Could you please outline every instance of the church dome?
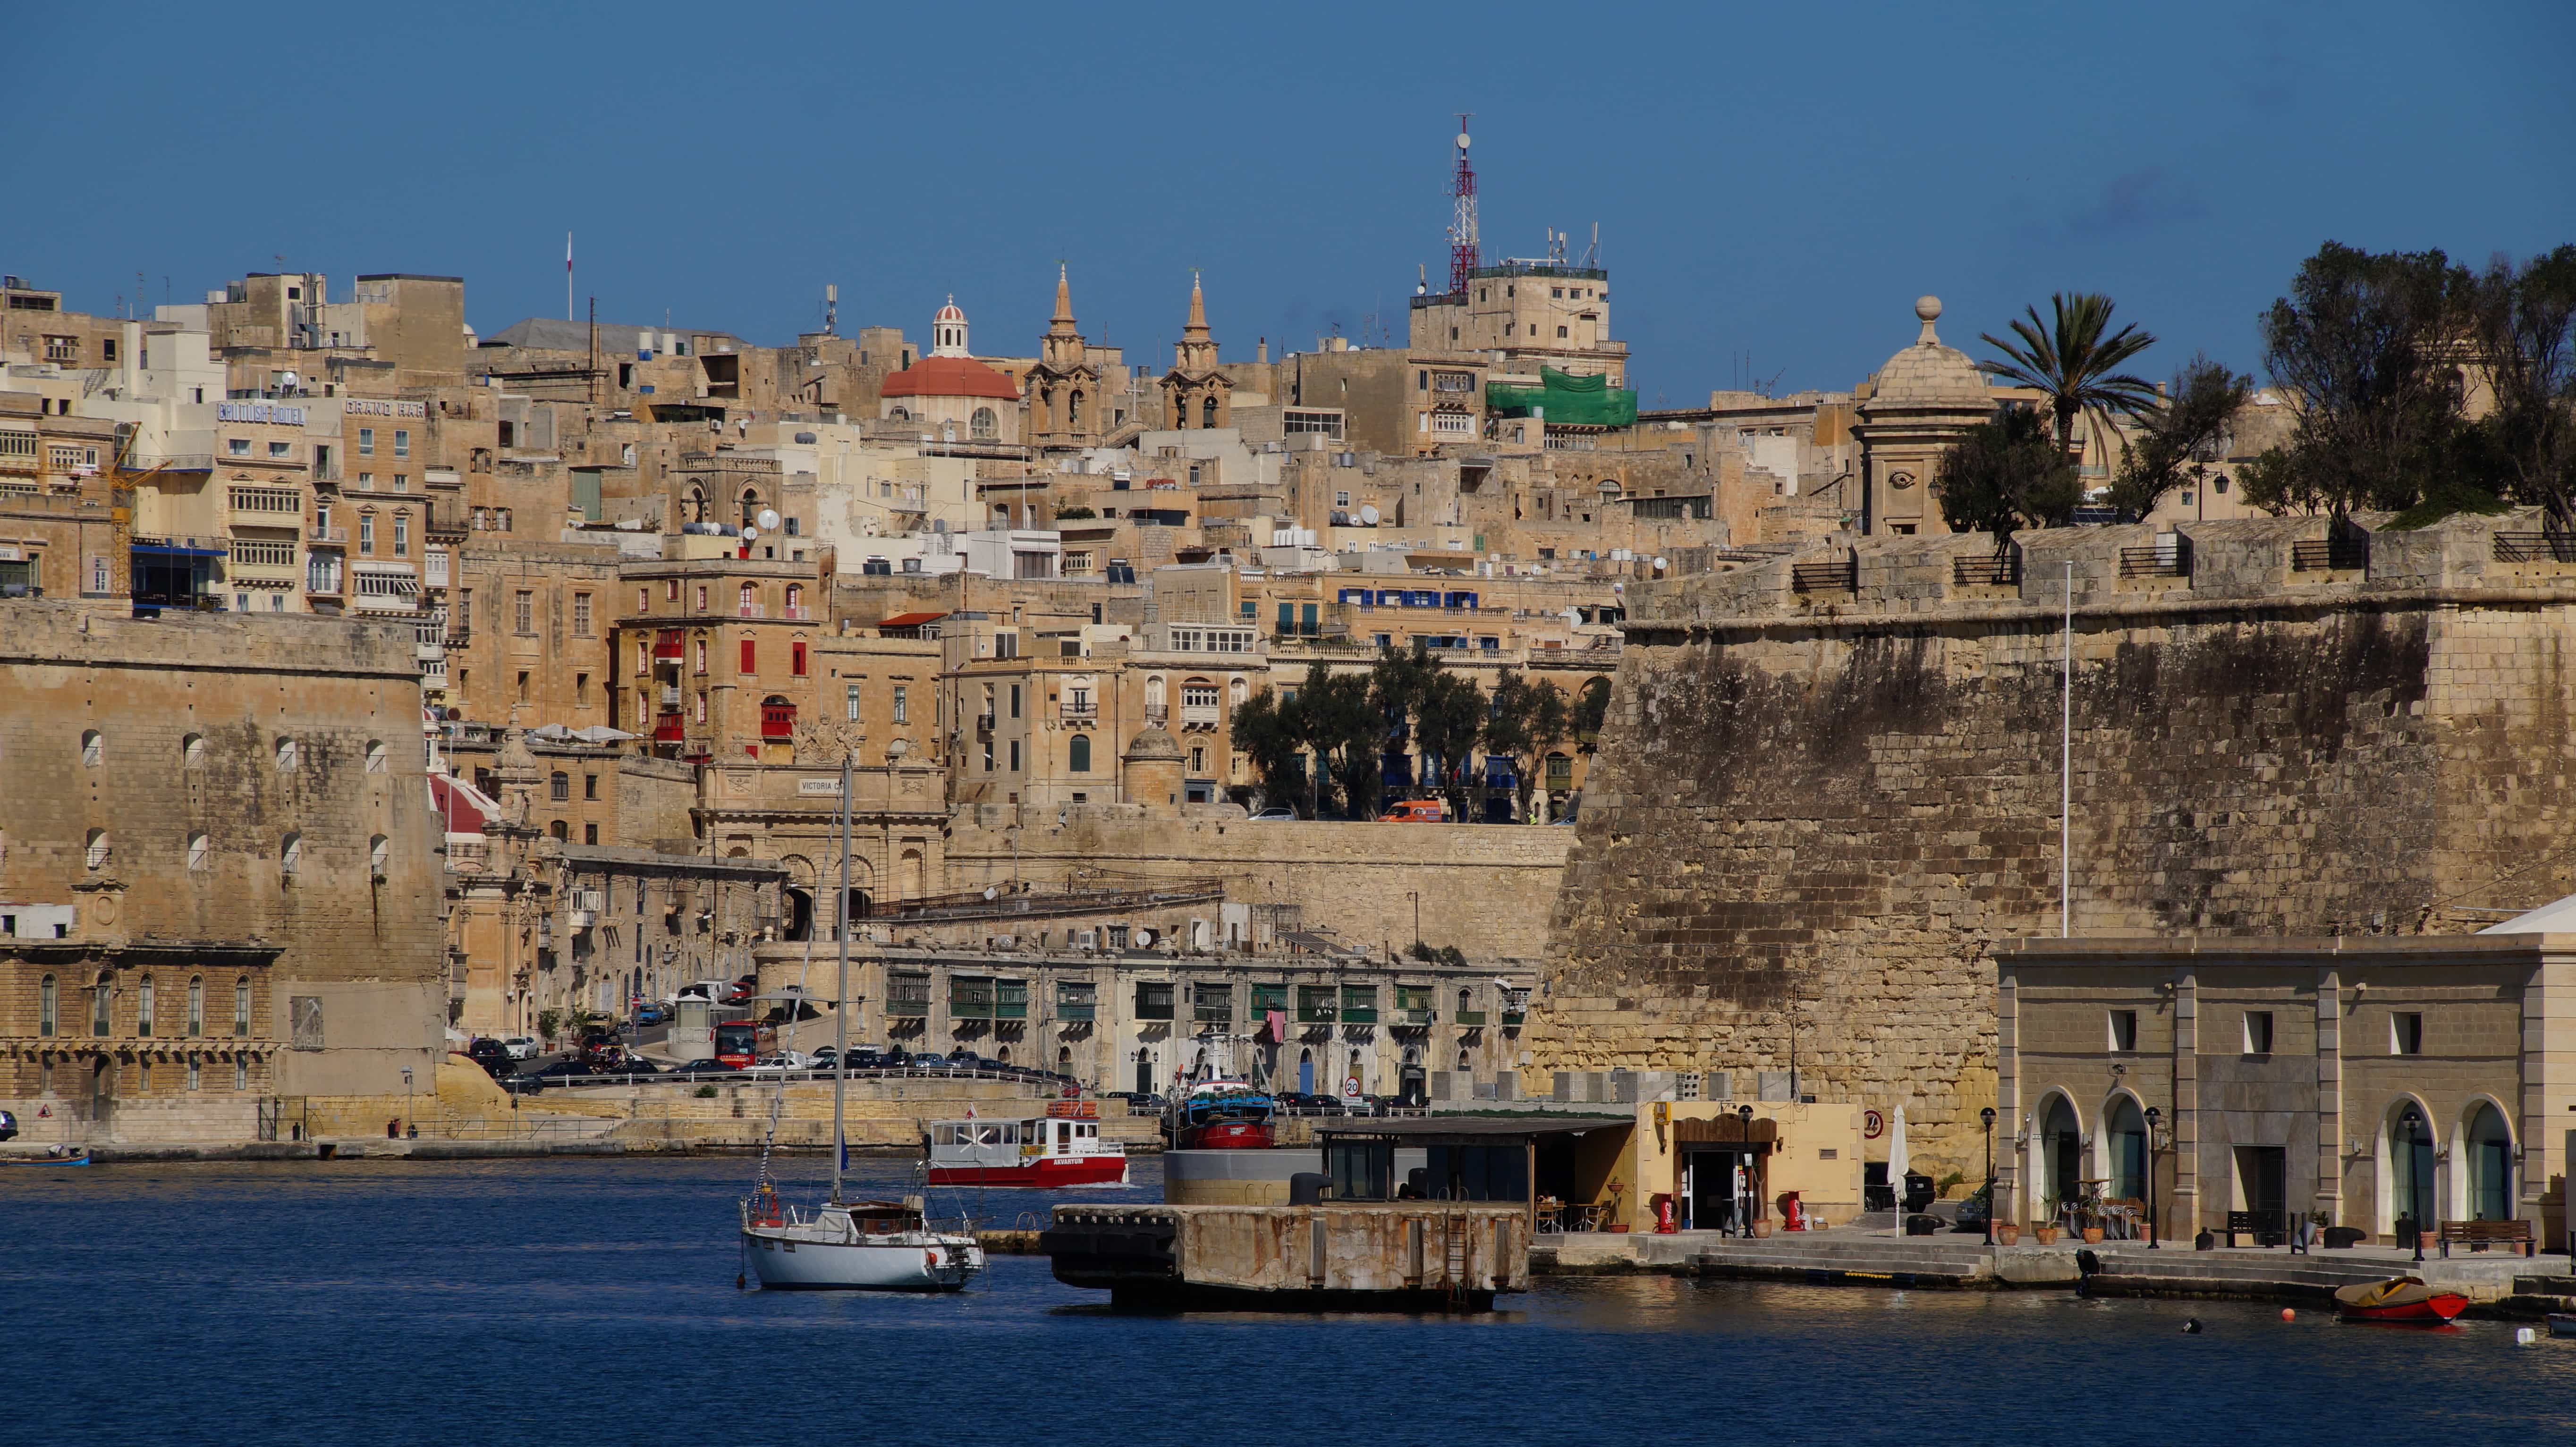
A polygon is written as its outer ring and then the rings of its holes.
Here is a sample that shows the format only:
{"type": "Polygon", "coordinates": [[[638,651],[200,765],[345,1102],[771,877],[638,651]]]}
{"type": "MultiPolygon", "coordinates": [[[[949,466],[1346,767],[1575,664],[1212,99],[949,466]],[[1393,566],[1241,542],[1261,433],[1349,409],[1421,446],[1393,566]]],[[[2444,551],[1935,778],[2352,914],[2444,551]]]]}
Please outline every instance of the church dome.
{"type": "Polygon", "coordinates": [[[1016,403],[1021,395],[1009,376],[972,358],[932,355],[885,379],[879,395],[889,398],[909,396],[952,398],[987,398],[1016,403]]]}
{"type": "Polygon", "coordinates": [[[1917,341],[1892,356],[1877,372],[1871,395],[1863,407],[1903,406],[1983,409],[1994,405],[1985,376],[1965,353],[1941,343],[1933,325],[1943,309],[1937,296],[1919,297],[1914,310],[1922,326],[1917,341]]]}
{"type": "Polygon", "coordinates": [[[965,323],[967,319],[962,310],[955,304],[952,296],[934,315],[934,322],[950,322],[965,323]]]}

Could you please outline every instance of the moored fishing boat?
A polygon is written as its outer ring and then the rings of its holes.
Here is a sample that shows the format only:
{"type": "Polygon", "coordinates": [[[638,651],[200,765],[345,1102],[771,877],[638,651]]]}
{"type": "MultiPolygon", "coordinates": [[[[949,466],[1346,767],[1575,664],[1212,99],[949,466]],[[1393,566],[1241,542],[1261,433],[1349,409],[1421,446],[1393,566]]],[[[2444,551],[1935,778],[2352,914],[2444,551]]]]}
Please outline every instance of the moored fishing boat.
{"type": "Polygon", "coordinates": [[[1171,1108],[1165,1125],[1173,1150],[1268,1149],[1274,1145],[1272,1122],[1277,1103],[1266,1091],[1239,1080],[1212,1080],[1195,1086],[1171,1108]]]}
{"type": "Polygon", "coordinates": [[[809,1215],[779,1203],[774,1190],[763,1189],[743,1203],[742,1233],[748,1255],[764,1289],[823,1289],[939,1292],[959,1290],[985,1263],[983,1250],[970,1232],[938,1232],[926,1221],[919,1198],[894,1201],[827,1202],[809,1215]]]}
{"type": "Polygon", "coordinates": [[[1044,1188],[1127,1183],[1129,1163],[1123,1146],[1101,1137],[1097,1102],[1052,1102],[1045,1117],[1033,1119],[973,1119],[938,1121],[929,1124],[928,1180],[931,1184],[1044,1188]]]}
{"type": "Polygon", "coordinates": [[[2465,1308],[2469,1299],[2461,1293],[2433,1288],[2418,1277],[2402,1276],[2379,1282],[2343,1287],[2334,1293],[2340,1314],[2347,1320],[2435,1324],[2451,1321],[2465,1308]]]}

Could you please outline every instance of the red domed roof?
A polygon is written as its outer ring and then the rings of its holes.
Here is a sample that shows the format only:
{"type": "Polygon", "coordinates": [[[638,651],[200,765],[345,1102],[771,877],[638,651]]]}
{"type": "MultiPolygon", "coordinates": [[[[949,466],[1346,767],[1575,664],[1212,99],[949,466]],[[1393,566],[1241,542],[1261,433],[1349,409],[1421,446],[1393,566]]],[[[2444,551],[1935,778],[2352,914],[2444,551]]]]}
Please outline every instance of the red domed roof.
{"type": "Polygon", "coordinates": [[[931,356],[887,378],[881,389],[881,396],[982,397],[1016,402],[1021,395],[1009,376],[971,358],[931,356]]]}

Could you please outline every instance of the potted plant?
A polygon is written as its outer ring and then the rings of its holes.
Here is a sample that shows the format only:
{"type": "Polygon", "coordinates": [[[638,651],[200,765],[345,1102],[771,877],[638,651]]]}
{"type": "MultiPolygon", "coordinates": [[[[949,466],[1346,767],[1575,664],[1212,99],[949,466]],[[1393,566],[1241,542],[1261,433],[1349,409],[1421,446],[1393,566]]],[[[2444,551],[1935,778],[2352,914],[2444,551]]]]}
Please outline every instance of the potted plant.
{"type": "Polygon", "coordinates": [[[2080,1228],[2081,1238],[2086,1245],[2100,1245],[2104,1238],[2104,1229],[2098,1220],[2088,1218],[2080,1228]]]}
{"type": "Polygon", "coordinates": [[[2034,1227],[2034,1236],[2039,1245],[2048,1246],[2056,1245],[2060,1232],[2058,1221],[2060,1204],[2055,1197],[2045,1197],[2041,1202],[2041,1215],[2034,1227]]]}
{"type": "Polygon", "coordinates": [[[1773,1223],[1768,1217],[1757,1217],[1752,1222],[1753,1235],[1758,1239],[1767,1239],[1772,1235],[1773,1223]]]}
{"type": "Polygon", "coordinates": [[[2018,1223],[1998,1221],[1993,1227],[1997,1242],[2004,1246],[2014,1246],[2018,1244],[2020,1229],[2018,1223]]]}

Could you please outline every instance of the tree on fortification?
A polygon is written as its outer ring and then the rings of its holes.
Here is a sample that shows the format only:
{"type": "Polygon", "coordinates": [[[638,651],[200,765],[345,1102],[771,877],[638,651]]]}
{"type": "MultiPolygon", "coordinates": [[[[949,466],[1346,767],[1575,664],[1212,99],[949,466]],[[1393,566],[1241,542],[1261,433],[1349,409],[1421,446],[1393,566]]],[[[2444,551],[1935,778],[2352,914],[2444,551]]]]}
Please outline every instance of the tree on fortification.
{"type": "Polygon", "coordinates": [[[1944,518],[1955,531],[1992,533],[1999,554],[2008,549],[2013,533],[2023,527],[2063,526],[2083,495],[2077,466],[2069,454],[2054,442],[2036,412],[2013,407],[1969,429],[1942,456],[1934,480],[1944,518]]]}
{"type": "Polygon", "coordinates": [[[2235,373],[2204,355],[2196,355],[2177,372],[2161,406],[2140,415],[2137,441],[2123,445],[2120,463],[2108,499],[2125,520],[2142,519],[2153,510],[2166,492],[2184,484],[2203,481],[2210,463],[2221,457],[2233,418],[2251,394],[2252,378],[2235,373]]]}
{"type": "Polygon", "coordinates": [[[1980,339],[2003,354],[2003,359],[1979,364],[1991,376],[2046,392],[2053,415],[2055,440],[2060,449],[2072,447],[2074,418],[2080,413],[2095,417],[2098,430],[2108,436],[2109,414],[2141,415],[2155,406],[2158,399],[2152,382],[2117,369],[2155,343],[2156,337],[2127,324],[2110,331],[2114,303],[2104,295],[2088,293],[2052,295],[2053,319],[2044,323],[2034,307],[2026,308],[2026,319],[2010,323],[2017,343],[1983,333],[1980,339]]]}

